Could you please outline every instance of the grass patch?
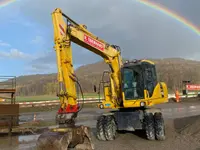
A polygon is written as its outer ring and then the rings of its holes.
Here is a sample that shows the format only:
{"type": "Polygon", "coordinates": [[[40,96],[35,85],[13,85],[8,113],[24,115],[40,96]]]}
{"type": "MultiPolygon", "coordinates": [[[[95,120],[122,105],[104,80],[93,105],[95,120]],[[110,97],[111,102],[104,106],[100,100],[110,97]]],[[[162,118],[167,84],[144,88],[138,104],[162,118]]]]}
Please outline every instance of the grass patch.
{"type": "MultiPolygon", "coordinates": [[[[16,96],[16,102],[32,102],[41,101],[54,100],[58,100],[58,97],[54,95],[41,95],[39,96],[16,96]]],[[[84,93],[84,98],[99,98],[99,95],[95,93],[84,93]]],[[[82,98],[81,94],[80,96],[79,94],[79,98],[82,98]]]]}
{"type": "Polygon", "coordinates": [[[39,96],[17,96],[16,99],[17,102],[23,102],[36,101],[40,101],[53,100],[57,100],[58,98],[58,97],[51,95],[53,96],[49,95],[43,95],[39,96]]]}

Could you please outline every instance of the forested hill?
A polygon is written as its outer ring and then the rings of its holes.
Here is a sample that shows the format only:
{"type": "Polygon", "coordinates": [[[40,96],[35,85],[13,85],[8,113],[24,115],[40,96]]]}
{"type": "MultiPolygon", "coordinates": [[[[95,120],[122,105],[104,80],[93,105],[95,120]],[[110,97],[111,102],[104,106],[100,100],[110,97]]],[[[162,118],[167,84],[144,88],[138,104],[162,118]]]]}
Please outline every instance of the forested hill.
{"type": "MultiPolygon", "coordinates": [[[[162,81],[166,82],[170,91],[177,87],[181,89],[181,84],[182,80],[191,80],[195,83],[199,83],[200,81],[200,62],[198,61],[187,60],[179,58],[169,58],[167,59],[156,59],[152,60],[156,63],[158,78],[161,82],[162,81]]],[[[17,95],[23,96],[44,95],[55,95],[57,90],[57,75],[55,74],[36,74],[38,75],[21,76],[17,78],[17,95]]],[[[79,67],[75,72],[78,77],[80,81],[80,83],[84,91],[88,93],[93,92],[93,85],[98,85],[104,70],[108,70],[108,66],[103,62],[99,62],[97,63],[91,64],[79,67]]]]}

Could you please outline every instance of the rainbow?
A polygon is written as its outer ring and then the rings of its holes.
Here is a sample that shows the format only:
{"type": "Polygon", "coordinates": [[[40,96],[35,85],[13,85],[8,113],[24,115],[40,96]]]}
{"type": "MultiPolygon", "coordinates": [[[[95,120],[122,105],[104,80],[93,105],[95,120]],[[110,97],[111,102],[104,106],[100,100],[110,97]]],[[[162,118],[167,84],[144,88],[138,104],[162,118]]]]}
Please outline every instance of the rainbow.
{"type": "Polygon", "coordinates": [[[195,26],[193,23],[188,20],[187,20],[175,12],[161,5],[154,2],[152,2],[148,0],[135,0],[138,2],[154,9],[160,11],[160,12],[165,14],[166,15],[167,15],[172,18],[178,21],[183,24],[198,35],[200,36],[200,27],[195,26]]]}
{"type": "Polygon", "coordinates": [[[16,0],[0,0],[0,8],[4,7],[14,2],[16,2],[16,0]]]}

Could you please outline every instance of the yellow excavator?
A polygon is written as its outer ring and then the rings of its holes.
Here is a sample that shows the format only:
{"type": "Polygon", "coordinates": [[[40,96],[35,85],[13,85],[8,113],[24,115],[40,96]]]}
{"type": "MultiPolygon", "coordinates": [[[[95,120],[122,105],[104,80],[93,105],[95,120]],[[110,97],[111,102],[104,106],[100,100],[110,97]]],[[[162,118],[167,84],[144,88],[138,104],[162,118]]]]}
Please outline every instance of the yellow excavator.
{"type": "MultiPolygon", "coordinates": [[[[165,135],[164,120],[160,109],[152,107],[155,105],[168,102],[168,94],[167,85],[163,82],[158,82],[157,79],[155,64],[149,60],[136,60],[123,62],[121,56],[121,51],[119,46],[110,44],[88,31],[86,25],[78,24],[65,14],[57,7],[52,14],[54,33],[55,49],[57,61],[58,74],[59,90],[58,96],[60,100],[60,107],[56,115],[56,120],[60,128],[68,127],[69,125],[74,123],[77,116],[82,107],[78,103],[76,87],[76,84],[80,85],[74,71],[72,56],[72,42],[102,57],[109,66],[110,70],[109,72],[104,72],[103,75],[108,73],[109,77],[109,82],[102,81],[104,88],[104,95],[105,99],[97,106],[104,109],[108,108],[113,110],[102,114],[97,120],[96,129],[97,127],[96,137],[100,140],[115,140],[118,130],[134,131],[137,130],[145,130],[147,139],[152,140],[165,140],[165,135]]],[[[94,86],[95,91],[98,89],[94,86]]]]}

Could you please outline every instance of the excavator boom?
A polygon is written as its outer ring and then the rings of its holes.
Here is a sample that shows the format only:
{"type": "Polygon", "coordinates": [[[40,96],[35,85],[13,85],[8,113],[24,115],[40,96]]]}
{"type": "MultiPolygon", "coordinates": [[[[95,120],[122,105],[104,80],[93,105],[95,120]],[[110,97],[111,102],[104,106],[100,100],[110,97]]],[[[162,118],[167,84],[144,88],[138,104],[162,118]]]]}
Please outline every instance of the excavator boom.
{"type": "Polygon", "coordinates": [[[112,84],[116,85],[112,90],[112,97],[115,97],[116,104],[120,105],[121,101],[116,97],[123,97],[118,93],[121,93],[120,80],[121,75],[120,73],[120,69],[122,65],[122,60],[121,55],[120,48],[115,45],[111,45],[96,36],[88,31],[86,25],[80,25],[64,14],[61,10],[57,8],[52,14],[53,21],[54,33],[55,48],[57,60],[58,75],[59,87],[59,93],[58,95],[60,99],[61,106],[58,112],[60,114],[69,114],[78,112],[79,108],[77,104],[77,99],[76,90],[75,86],[77,81],[77,78],[74,73],[72,54],[71,42],[72,42],[102,57],[105,61],[110,67],[112,71],[111,76],[112,84]]]}

